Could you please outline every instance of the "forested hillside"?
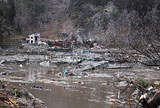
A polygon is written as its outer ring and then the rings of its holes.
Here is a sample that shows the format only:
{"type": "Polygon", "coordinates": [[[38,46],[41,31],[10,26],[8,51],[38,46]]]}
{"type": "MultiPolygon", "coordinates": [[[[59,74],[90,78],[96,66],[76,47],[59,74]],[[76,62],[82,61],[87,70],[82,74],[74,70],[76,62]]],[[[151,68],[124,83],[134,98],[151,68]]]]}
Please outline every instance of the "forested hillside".
{"type": "Polygon", "coordinates": [[[0,40],[2,41],[2,37],[7,37],[10,35],[22,35],[24,36],[30,33],[38,32],[42,33],[42,37],[49,38],[62,37],[62,34],[66,34],[68,37],[72,37],[72,39],[77,39],[81,44],[88,39],[92,39],[106,46],[115,47],[119,46],[119,44],[123,45],[131,40],[137,39],[143,37],[142,34],[147,32],[150,37],[159,38],[160,21],[158,20],[160,17],[160,0],[44,0],[0,0],[0,21],[1,25],[0,26],[1,36],[0,40]]]}
{"type": "MultiPolygon", "coordinates": [[[[87,34],[87,36],[91,35],[92,36],[98,40],[99,38],[99,41],[106,41],[101,43],[114,43],[115,46],[118,46],[115,44],[120,44],[121,42],[126,43],[129,41],[127,37],[132,38],[135,36],[139,36],[141,34],[138,34],[140,29],[143,29],[145,32],[144,28],[148,26],[149,27],[151,27],[150,32],[154,33],[153,29],[158,29],[156,30],[158,33],[156,34],[159,34],[159,21],[158,20],[160,16],[160,5],[158,0],[98,0],[100,1],[94,0],[71,0],[71,4],[69,10],[69,15],[73,22],[74,22],[74,26],[77,28],[83,28],[83,29],[87,34]]],[[[152,34],[149,35],[152,36],[152,34]]]]}

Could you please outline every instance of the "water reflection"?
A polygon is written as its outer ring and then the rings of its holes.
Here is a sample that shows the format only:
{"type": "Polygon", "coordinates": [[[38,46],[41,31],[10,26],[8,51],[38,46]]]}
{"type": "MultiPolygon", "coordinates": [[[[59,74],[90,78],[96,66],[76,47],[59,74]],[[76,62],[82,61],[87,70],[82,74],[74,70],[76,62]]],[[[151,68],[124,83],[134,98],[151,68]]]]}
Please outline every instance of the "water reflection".
{"type": "Polygon", "coordinates": [[[49,67],[44,67],[40,66],[38,62],[33,62],[35,63],[29,63],[27,69],[28,74],[27,79],[27,81],[33,82],[40,79],[45,75],[49,73],[48,72],[52,69],[49,67]]]}

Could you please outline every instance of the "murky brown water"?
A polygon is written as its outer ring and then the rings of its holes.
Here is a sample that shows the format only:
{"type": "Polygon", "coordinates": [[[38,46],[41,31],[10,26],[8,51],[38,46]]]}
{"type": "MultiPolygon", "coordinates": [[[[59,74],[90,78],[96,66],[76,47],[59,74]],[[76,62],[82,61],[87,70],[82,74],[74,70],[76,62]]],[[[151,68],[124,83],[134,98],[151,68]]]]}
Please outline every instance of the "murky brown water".
{"type": "MultiPolygon", "coordinates": [[[[26,88],[36,97],[44,101],[46,106],[49,108],[110,108],[112,103],[113,102],[109,99],[117,99],[118,89],[114,87],[115,81],[115,76],[119,75],[121,77],[132,79],[142,78],[145,79],[149,80],[158,79],[160,75],[159,76],[158,71],[151,69],[144,68],[134,69],[114,69],[96,70],[88,72],[90,76],[84,77],[80,77],[82,76],[76,77],[58,77],[55,75],[59,72],[61,72],[65,69],[72,68],[72,66],[64,65],[50,65],[50,67],[44,67],[40,66],[38,62],[32,62],[27,65],[21,66],[13,64],[2,66],[0,72],[7,72],[8,70],[9,74],[8,75],[4,75],[0,77],[2,79],[11,82],[26,83],[26,85],[22,85],[26,88]],[[38,86],[43,88],[40,90],[31,88],[34,86],[38,86]]],[[[118,108],[128,108],[128,107],[127,103],[118,103],[120,104],[114,105],[118,108]]],[[[121,93],[119,99],[123,102],[123,97],[127,97],[128,93],[127,91],[122,94],[121,93]]],[[[126,101],[125,99],[124,102],[126,101]]]]}

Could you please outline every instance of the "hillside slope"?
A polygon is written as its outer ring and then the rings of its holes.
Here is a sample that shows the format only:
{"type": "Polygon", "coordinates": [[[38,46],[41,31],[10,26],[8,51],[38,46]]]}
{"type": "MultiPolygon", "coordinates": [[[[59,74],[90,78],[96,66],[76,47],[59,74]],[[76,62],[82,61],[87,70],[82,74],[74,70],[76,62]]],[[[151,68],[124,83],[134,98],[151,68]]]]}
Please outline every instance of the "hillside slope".
{"type": "Polygon", "coordinates": [[[0,8],[3,18],[0,18],[1,27],[0,28],[2,37],[9,35],[6,31],[10,31],[15,34],[19,34],[25,36],[31,33],[40,32],[44,38],[52,39],[63,38],[66,36],[76,40],[81,44],[85,41],[89,39],[95,40],[100,43],[106,46],[116,47],[120,44],[128,43],[129,40],[128,37],[138,35],[137,33],[140,28],[144,28],[145,26],[149,26],[157,30],[159,36],[160,21],[158,20],[160,17],[160,2],[157,0],[44,0],[4,0],[0,2],[0,8]],[[7,25],[7,27],[4,26],[7,25]]]}

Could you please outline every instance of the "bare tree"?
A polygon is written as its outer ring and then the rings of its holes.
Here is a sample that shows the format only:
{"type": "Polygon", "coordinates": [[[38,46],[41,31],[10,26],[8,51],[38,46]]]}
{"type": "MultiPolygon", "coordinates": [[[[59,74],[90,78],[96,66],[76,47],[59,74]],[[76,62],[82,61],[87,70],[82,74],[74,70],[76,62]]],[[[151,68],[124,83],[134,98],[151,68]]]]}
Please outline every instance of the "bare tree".
{"type": "Polygon", "coordinates": [[[137,19],[139,20],[132,22],[132,26],[130,34],[128,38],[129,38],[129,44],[131,47],[132,48],[138,52],[142,55],[144,56],[144,60],[142,61],[138,61],[148,66],[159,66],[160,68],[160,48],[159,50],[160,46],[160,31],[159,31],[156,23],[153,23],[153,21],[147,22],[141,19],[137,19]]]}

